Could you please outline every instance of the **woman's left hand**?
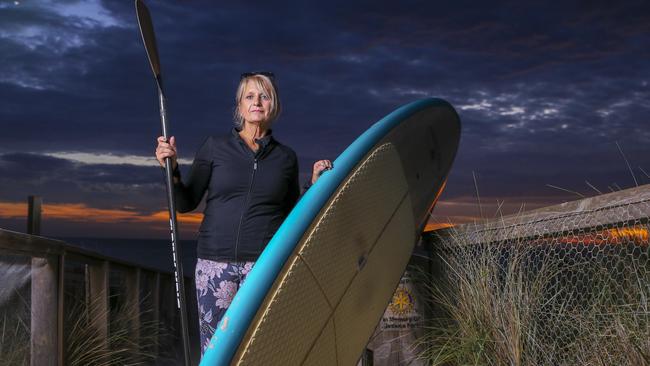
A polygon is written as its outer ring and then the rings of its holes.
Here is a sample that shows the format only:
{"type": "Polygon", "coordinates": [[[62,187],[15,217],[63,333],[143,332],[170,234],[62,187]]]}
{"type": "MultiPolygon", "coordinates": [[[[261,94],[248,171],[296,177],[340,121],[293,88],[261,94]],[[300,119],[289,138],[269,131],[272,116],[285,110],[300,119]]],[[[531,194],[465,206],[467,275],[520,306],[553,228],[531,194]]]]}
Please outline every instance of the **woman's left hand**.
{"type": "Polygon", "coordinates": [[[332,162],[329,160],[320,160],[316,162],[315,162],[313,166],[313,171],[311,181],[312,185],[313,184],[317,181],[320,176],[325,170],[329,170],[333,168],[332,162]]]}

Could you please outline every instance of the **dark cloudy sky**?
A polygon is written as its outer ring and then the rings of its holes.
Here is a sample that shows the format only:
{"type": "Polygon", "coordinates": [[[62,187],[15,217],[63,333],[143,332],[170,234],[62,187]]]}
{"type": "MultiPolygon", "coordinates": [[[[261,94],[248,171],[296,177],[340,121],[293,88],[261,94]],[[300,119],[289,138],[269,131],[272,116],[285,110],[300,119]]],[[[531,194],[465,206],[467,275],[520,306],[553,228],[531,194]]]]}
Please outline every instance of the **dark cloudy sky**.
{"type": "MultiPolygon", "coordinates": [[[[503,2],[499,7],[489,2],[381,1],[364,2],[188,1],[148,1],[155,25],[169,106],[169,119],[182,157],[190,160],[203,137],[230,129],[234,93],[241,71],[272,70],[277,76],[285,109],[273,132],[278,139],[297,150],[304,178],[312,162],[320,157],[333,159],[371,124],[401,105],[428,96],[442,97],[456,107],[464,126],[460,148],[446,191],[436,212],[436,220],[462,222],[478,216],[472,172],[476,173],[483,209],[490,216],[501,201],[506,213],[516,211],[522,203],[528,209],[580,198],[576,195],[548,187],[548,183],[586,195],[597,194],[585,181],[604,192],[635,185],[616,143],[627,157],[640,185],[648,183],[650,130],[650,4],[646,1],[593,2],[503,2]]],[[[0,228],[24,231],[27,195],[41,195],[44,201],[43,234],[57,236],[166,237],[164,185],[161,172],[153,159],[154,141],[160,130],[155,87],[137,28],[133,2],[89,0],[0,1],[0,228]]],[[[185,238],[192,238],[199,216],[186,216],[181,224],[185,238]]]]}

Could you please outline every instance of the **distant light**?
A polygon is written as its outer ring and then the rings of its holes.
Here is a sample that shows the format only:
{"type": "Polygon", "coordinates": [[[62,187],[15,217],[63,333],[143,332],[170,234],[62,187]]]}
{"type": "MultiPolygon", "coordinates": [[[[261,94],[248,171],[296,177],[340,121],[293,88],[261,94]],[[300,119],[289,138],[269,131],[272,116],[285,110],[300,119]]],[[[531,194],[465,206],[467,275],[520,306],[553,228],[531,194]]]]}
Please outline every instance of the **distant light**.
{"type": "Polygon", "coordinates": [[[14,1],[14,5],[16,5],[16,6],[20,4],[20,2],[18,1],[14,1]]]}

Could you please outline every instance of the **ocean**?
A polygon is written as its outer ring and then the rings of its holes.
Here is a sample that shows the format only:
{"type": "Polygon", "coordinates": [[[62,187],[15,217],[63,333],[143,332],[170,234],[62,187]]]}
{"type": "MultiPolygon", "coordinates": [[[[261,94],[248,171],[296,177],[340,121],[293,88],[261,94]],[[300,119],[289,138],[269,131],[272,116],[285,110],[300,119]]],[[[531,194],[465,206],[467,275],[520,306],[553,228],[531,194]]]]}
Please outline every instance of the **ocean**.
{"type": "MultiPolygon", "coordinates": [[[[171,241],[163,239],[147,239],[113,238],[69,237],[57,237],[56,239],[62,240],[71,245],[80,248],[122,261],[157,270],[169,272],[173,272],[171,241]]],[[[197,257],[196,244],[196,240],[180,240],[178,243],[180,250],[181,258],[183,265],[183,272],[186,277],[193,277],[197,257]]]]}

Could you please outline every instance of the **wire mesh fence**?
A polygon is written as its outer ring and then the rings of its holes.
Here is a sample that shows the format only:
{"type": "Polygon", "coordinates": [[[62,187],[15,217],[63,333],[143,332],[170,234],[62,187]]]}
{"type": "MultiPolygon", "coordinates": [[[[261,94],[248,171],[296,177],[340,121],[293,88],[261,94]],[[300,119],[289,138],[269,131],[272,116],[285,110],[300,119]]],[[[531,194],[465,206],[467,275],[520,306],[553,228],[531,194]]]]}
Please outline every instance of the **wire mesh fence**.
{"type": "Polygon", "coordinates": [[[478,224],[470,224],[439,231],[431,239],[435,272],[429,286],[433,314],[427,335],[419,345],[423,351],[422,356],[435,364],[540,365],[650,365],[650,248],[648,239],[650,210],[650,185],[637,188],[600,196],[478,224]]]}

